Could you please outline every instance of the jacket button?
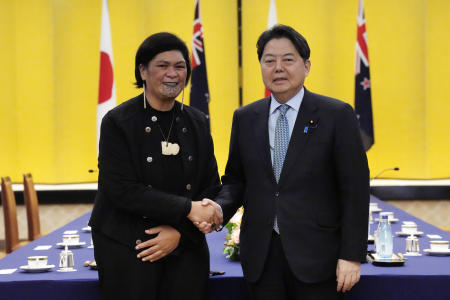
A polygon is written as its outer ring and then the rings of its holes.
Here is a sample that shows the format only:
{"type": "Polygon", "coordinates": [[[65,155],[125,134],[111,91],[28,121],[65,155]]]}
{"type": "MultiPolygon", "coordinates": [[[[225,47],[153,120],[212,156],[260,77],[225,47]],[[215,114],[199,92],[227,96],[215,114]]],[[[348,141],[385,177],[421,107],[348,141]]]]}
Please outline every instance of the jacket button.
{"type": "Polygon", "coordinates": [[[151,119],[154,123],[155,122],[158,120],[156,116],[152,116],[151,119]]]}
{"type": "Polygon", "coordinates": [[[185,127],[183,127],[182,130],[183,133],[186,133],[187,132],[187,128],[185,127]]]}
{"type": "Polygon", "coordinates": [[[151,127],[146,127],[145,130],[146,133],[150,133],[151,131],[151,127]]]}
{"type": "Polygon", "coordinates": [[[192,187],[191,184],[187,184],[186,186],[186,190],[191,190],[192,187]]]}
{"type": "Polygon", "coordinates": [[[147,219],[149,217],[145,216],[142,216],[143,219],[147,219]]]}
{"type": "Polygon", "coordinates": [[[143,242],[139,239],[136,240],[136,245],[138,245],[143,242]]]}
{"type": "Polygon", "coordinates": [[[180,117],[176,117],[175,121],[178,122],[180,121],[180,117]]]}
{"type": "Polygon", "coordinates": [[[275,197],[279,197],[279,192],[276,192],[275,195],[275,197]]]}
{"type": "Polygon", "coordinates": [[[153,160],[153,158],[149,156],[148,158],[147,156],[147,162],[151,163],[153,160]]]}
{"type": "Polygon", "coordinates": [[[151,188],[152,188],[152,185],[149,184],[148,187],[151,188]]]}
{"type": "Polygon", "coordinates": [[[188,157],[188,161],[191,161],[189,162],[193,161],[193,156],[189,155],[188,157]]]}

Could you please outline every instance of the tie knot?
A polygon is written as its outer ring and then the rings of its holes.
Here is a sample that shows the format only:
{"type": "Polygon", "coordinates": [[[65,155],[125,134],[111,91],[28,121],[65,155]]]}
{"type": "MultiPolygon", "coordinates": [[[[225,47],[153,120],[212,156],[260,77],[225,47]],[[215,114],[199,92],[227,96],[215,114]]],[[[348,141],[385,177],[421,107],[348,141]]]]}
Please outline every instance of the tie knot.
{"type": "Polygon", "coordinates": [[[281,104],[278,108],[281,114],[284,116],[289,108],[289,105],[285,104],[281,104]]]}

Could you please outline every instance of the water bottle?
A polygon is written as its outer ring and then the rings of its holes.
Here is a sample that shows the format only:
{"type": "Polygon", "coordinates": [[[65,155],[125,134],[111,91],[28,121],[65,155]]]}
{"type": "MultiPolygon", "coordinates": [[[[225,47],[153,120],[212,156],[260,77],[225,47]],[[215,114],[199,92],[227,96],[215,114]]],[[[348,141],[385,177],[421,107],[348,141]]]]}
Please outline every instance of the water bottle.
{"type": "Polygon", "coordinates": [[[388,221],[388,217],[387,215],[383,215],[380,220],[377,231],[376,246],[376,250],[378,255],[382,258],[391,258],[393,253],[393,240],[391,228],[390,224],[388,221]]]}

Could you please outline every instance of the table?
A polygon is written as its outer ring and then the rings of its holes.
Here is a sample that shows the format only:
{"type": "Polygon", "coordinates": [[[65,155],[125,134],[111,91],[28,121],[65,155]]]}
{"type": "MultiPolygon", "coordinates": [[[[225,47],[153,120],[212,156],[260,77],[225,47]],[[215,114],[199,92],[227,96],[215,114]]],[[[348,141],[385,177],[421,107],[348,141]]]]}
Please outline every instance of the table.
{"type": "MultiPolygon", "coordinates": [[[[361,281],[343,298],[350,300],[362,299],[367,300],[394,299],[423,300],[421,299],[446,300],[450,300],[450,256],[441,257],[425,255],[423,249],[429,248],[430,239],[426,234],[437,234],[441,236],[443,240],[450,240],[450,234],[407,213],[372,196],[371,197],[371,202],[378,202],[383,211],[391,211],[400,221],[391,225],[394,236],[394,253],[405,252],[405,237],[399,237],[395,235],[395,232],[401,231],[401,225],[403,221],[414,221],[418,226],[418,230],[426,233],[418,239],[422,256],[416,257],[408,256],[404,266],[400,267],[376,267],[369,263],[361,265],[361,281]]],[[[371,227],[371,235],[376,229],[374,223],[371,227]]],[[[374,245],[369,245],[368,249],[374,249],[374,245]]],[[[379,214],[377,213],[373,215],[376,219],[379,214]]]]}
{"type": "MultiPolygon", "coordinates": [[[[406,299],[411,300],[418,299],[446,300],[450,299],[450,256],[444,257],[435,257],[424,255],[420,257],[409,257],[404,267],[377,267],[370,264],[363,264],[361,280],[352,290],[344,295],[344,300],[406,299]]],[[[0,299],[61,299],[84,299],[88,300],[101,299],[97,272],[82,265],[87,260],[93,260],[93,249],[83,247],[79,249],[72,249],[74,255],[77,272],[61,273],[56,271],[57,267],[50,272],[42,273],[24,273],[18,270],[8,275],[0,275],[0,299]]],[[[214,276],[210,278],[209,299],[222,300],[240,300],[249,299],[247,288],[243,279],[240,263],[227,260],[222,253],[225,231],[213,233],[207,236],[211,259],[211,270],[226,271],[225,275],[214,276]]],[[[56,243],[60,241],[65,230],[77,230],[81,241],[90,244],[90,234],[80,230],[87,225],[90,214],[89,212],[57,230],[32,242],[8,255],[0,260],[0,269],[16,268],[27,263],[26,256],[35,255],[45,255],[49,257],[49,264],[58,265],[60,249],[56,248],[56,243]],[[52,245],[51,249],[42,251],[32,250],[39,245],[52,245]]],[[[378,202],[383,211],[392,211],[400,221],[392,225],[393,232],[400,231],[400,226],[402,221],[413,221],[417,223],[419,230],[429,234],[439,234],[445,240],[450,240],[450,233],[445,232],[412,216],[401,210],[372,197],[371,201],[378,202]]],[[[405,242],[403,237],[394,237],[394,252],[404,252],[405,242]]],[[[419,238],[421,250],[428,248],[430,239],[425,236],[419,238]]],[[[371,227],[371,234],[375,230],[375,226],[371,227]]]]}

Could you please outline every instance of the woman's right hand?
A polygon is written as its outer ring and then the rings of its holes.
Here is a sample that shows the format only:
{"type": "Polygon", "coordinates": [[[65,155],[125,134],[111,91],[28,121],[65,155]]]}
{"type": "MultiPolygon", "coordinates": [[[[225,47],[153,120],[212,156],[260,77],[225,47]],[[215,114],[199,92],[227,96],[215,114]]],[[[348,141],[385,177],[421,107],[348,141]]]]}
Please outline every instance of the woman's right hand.
{"type": "Polygon", "coordinates": [[[213,229],[222,224],[223,220],[222,210],[220,206],[212,200],[206,198],[201,201],[193,201],[192,203],[191,210],[187,217],[196,225],[203,223],[209,223],[213,228],[213,229]]]}
{"type": "Polygon", "coordinates": [[[138,250],[145,249],[136,256],[143,261],[149,261],[154,262],[163,258],[168,255],[178,247],[180,241],[181,235],[176,229],[168,225],[159,225],[161,226],[154,227],[145,231],[146,234],[152,235],[157,234],[155,238],[148,240],[137,245],[135,249],[138,250]]]}

